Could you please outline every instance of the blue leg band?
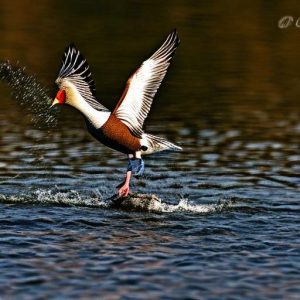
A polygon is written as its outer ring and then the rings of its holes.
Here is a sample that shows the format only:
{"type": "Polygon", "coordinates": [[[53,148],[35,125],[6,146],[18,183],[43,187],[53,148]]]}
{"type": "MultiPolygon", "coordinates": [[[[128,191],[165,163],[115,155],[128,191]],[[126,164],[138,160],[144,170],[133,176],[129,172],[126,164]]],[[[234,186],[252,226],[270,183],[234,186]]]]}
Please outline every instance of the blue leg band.
{"type": "Polygon", "coordinates": [[[127,169],[127,171],[132,171],[133,175],[136,176],[142,176],[144,172],[144,161],[142,159],[138,158],[139,159],[129,159],[127,169]]]}

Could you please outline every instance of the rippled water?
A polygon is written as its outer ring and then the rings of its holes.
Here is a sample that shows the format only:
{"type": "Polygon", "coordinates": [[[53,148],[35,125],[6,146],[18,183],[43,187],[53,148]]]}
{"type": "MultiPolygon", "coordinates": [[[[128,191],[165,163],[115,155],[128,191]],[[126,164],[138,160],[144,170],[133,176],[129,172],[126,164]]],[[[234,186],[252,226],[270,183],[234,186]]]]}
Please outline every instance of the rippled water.
{"type": "Polygon", "coordinates": [[[298,299],[300,294],[300,253],[299,222],[300,158],[299,145],[300,125],[299,102],[299,28],[278,29],[277,21],[288,10],[297,14],[297,5],[271,4],[253,1],[245,6],[244,1],[204,2],[194,5],[178,1],[166,1],[158,7],[152,1],[105,4],[50,1],[34,6],[29,16],[23,13],[26,2],[2,2],[0,30],[1,34],[0,61],[17,62],[34,81],[12,82],[9,87],[4,80],[0,85],[0,244],[0,297],[4,299],[286,299],[298,299]],[[133,181],[132,190],[141,194],[156,195],[161,201],[154,211],[127,211],[110,207],[105,200],[115,193],[117,185],[122,181],[126,167],[126,159],[95,141],[87,135],[80,115],[68,108],[51,113],[50,123],[34,118],[56,91],[53,85],[63,49],[73,40],[89,59],[102,102],[111,109],[121,93],[127,77],[175,25],[178,29],[182,41],[147,122],[147,131],[164,137],[183,146],[184,152],[145,157],[146,173],[144,178],[133,181]],[[24,103],[38,103],[32,114],[25,113],[24,103]]]}

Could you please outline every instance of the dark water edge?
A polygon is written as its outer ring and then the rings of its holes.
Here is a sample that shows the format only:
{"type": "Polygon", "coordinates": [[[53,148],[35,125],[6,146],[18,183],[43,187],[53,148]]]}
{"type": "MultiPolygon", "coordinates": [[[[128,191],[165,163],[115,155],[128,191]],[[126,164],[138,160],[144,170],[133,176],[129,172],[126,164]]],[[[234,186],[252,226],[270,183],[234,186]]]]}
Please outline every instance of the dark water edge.
{"type": "Polygon", "coordinates": [[[299,37],[300,29],[293,25],[286,29],[278,28],[278,19],[289,13],[297,20],[299,9],[298,1],[201,1],[196,3],[187,1],[113,1],[107,2],[83,1],[41,1],[34,4],[28,1],[0,1],[0,79],[0,299],[11,299],[300,299],[299,197],[300,181],[299,37]],[[73,41],[87,58],[97,85],[97,93],[103,104],[112,109],[120,96],[128,77],[174,27],[178,30],[181,42],[168,74],[156,98],[150,115],[146,122],[146,132],[164,137],[182,146],[184,152],[145,157],[146,170],[145,177],[132,180],[132,191],[147,198],[156,197],[160,200],[153,209],[134,209],[129,211],[111,206],[107,200],[116,193],[116,186],[123,180],[127,158],[102,146],[87,135],[81,116],[69,108],[49,111],[49,105],[57,90],[54,83],[64,48],[73,41]]]}

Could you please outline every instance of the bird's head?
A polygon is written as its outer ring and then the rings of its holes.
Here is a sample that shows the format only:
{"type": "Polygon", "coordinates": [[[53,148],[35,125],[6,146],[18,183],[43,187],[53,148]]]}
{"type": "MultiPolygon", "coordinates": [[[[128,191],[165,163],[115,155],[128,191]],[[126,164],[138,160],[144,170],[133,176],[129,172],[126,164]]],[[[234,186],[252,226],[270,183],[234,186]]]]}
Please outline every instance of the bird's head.
{"type": "Polygon", "coordinates": [[[91,74],[89,66],[86,60],[75,46],[74,44],[70,44],[65,50],[62,60],[62,64],[59,73],[58,77],[55,81],[59,88],[55,98],[51,106],[66,104],[70,105],[78,109],[79,102],[85,101],[87,102],[96,109],[101,110],[108,110],[96,100],[96,90],[94,81],[91,74]]]}
{"type": "Polygon", "coordinates": [[[51,107],[58,105],[69,104],[67,105],[75,106],[76,100],[76,96],[78,97],[79,93],[76,87],[72,82],[67,80],[68,79],[61,79],[57,78],[56,82],[59,88],[55,97],[52,103],[51,107]]]}

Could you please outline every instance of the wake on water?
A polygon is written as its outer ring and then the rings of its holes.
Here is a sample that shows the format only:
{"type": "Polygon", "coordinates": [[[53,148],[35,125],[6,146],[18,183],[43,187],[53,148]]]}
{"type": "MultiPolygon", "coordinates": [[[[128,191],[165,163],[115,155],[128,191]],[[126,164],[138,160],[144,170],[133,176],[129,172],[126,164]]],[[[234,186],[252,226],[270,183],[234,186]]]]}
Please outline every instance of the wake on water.
{"type": "Polygon", "coordinates": [[[215,204],[200,204],[190,203],[187,199],[183,198],[176,204],[166,203],[155,195],[134,193],[125,198],[118,198],[116,195],[105,200],[97,190],[94,195],[94,196],[82,194],[77,191],[62,192],[50,190],[37,190],[30,194],[8,195],[0,194],[0,202],[12,204],[32,204],[47,205],[70,206],[77,206],[97,208],[108,209],[120,209],[130,211],[148,212],[157,213],[163,213],[186,212],[204,214],[219,213],[225,210],[234,204],[230,199],[224,199],[215,204]]]}

